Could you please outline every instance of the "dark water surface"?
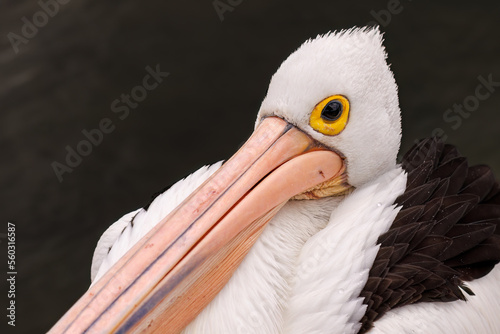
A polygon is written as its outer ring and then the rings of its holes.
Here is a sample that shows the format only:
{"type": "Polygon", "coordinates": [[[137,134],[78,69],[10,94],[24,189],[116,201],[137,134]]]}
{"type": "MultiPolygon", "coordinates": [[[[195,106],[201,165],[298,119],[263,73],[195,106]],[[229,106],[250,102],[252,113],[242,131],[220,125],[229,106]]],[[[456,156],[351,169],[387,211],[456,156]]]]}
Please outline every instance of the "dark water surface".
{"type": "MultiPolygon", "coordinates": [[[[0,233],[7,233],[7,222],[16,223],[16,328],[8,327],[5,315],[0,313],[1,327],[17,333],[37,333],[47,331],[88,287],[91,257],[99,235],[121,215],[147,203],[151,194],[205,164],[228,158],[251,133],[255,116],[271,76],[283,60],[306,39],[327,31],[365,24],[378,18],[384,32],[390,62],[400,89],[400,102],[403,115],[403,152],[418,138],[428,136],[438,127],[474,163],[488,163],[500,176],[500,154],[497,147],[500,142],[500,86],[459,120],[447,121],[442,116],[455,104],[473,101],[481,76],[500,83],[500,2],[454,2],[444,3],[402,0],[396,7],[393,1],[269,1],[245,0],[219,18],[211,1],[70,1],[56,9],[51,6],[53,17],[37,14],[41,9],[39,2],[10,0],[0,3],[0,194],[1,206],[0,233]],[[161,72],[170,72],[154,89],[154,81],[147,83],[151,89],[140,103],[131,107],[114,101],[143,83],[143,77],[158,65],[161,72]],[[74,150],[85,139],[84,130],[93,135],[96,145],[81,148],[90,152],[59,180],[52,166],[54,161],[64,163],[68,146],[74,150]],[[36,32],[26,30],[29,39],[22,36],[23,16],[33,23],[33,14],[40,26],[36,32]],[[9,38],[16,34],[16,53],[9,38]],[[101,125],[102,137],[91,131],[101,125]]],[[[6,277],[0,284],[1,309],[8,307],[6,277]]],[[[6,255],[5,241],[2,237],[1,252],[6,255]]]]}

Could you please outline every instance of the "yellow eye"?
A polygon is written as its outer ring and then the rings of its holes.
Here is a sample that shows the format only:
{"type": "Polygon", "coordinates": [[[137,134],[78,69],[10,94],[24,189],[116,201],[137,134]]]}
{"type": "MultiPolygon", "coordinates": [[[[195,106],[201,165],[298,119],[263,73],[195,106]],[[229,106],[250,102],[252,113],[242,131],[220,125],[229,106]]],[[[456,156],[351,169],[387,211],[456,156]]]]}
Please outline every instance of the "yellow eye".
{"type": "Polygon", "coordinates": [[[347,98],[341,95],[334,95],[323,100],[316,105],[310,116],[310,126],[315,130],[323,134],[333,136],[338,134],[343,131],[347,123],[349,114],[349,102],[347,98]]]}

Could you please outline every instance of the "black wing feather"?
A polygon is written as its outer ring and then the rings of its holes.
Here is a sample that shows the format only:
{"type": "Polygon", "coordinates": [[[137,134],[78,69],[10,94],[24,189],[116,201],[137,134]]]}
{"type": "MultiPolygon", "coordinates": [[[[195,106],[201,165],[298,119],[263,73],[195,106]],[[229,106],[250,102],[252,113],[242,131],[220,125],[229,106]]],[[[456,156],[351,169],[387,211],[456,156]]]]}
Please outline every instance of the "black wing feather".
{"type": "Polygon", "coordinates": [[[368,280],[361,294],[367,307],[359,333],[365,333],[390,309],[414,303],[439,301],[449,302],[466,299],[464,293],[474,295],[464,282],[486,276],[500,260],[500,186],[496,181],[490,168],[482,165],[469,167],[466,158],[462,157],[455,147],[444,143],[439,138],[428,138],[421,141],[412,147],[403,157],[402,166],[408,174],[407,187],[404,193],[395,202],[402,208],[389,230],[378,238],[378,242],[381,246],[370,272],[368,280]]]}

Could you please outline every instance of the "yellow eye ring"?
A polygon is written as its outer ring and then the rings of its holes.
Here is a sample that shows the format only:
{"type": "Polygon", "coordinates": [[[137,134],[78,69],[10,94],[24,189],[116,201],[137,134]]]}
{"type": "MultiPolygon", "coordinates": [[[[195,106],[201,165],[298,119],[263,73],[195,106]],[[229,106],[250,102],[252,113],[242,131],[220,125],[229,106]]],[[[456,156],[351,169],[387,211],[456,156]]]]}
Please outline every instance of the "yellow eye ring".
{"type": "Polygon", "coordinates": [[[323,100],[315,106],[310,117],[310,126],[315,130],[326,135],[333,136],[338,134],[343,131],[348,121],[349,113],[349,101],[344,95],[333,95],[323,100]]]}

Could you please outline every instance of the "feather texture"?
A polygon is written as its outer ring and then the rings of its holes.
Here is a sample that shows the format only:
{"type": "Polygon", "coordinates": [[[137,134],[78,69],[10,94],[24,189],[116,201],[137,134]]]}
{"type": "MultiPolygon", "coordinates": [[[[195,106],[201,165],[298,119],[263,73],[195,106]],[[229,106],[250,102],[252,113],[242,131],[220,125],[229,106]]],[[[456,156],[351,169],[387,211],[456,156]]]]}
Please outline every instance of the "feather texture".
{"type": "Polygon", "coordinates": [[[403,157],[402,165],[409,175],[406,190],[395,202],[403,207],[390,229],[378,238],[381,247],[370,272],[370,276],[361,294],[367,307],[366,313],[362,320],[363,326],[359,333],[364,333],[389,310],[406,305],[421,302],[447,302],[459,300],[466,301],[468,295],[474,295],[475,291],[469,288],[465,282],[483,277],[488,274],[500,260],[500,191],[490,169],[485,166],[468,167],[467,161],[452,145],[446,145],[437,138],[429,138],[418,143],[403,157]]]}

